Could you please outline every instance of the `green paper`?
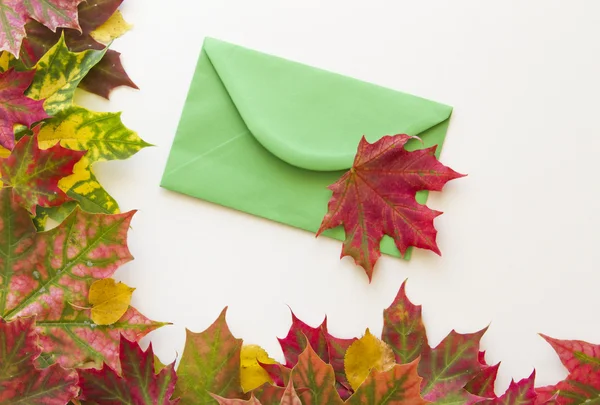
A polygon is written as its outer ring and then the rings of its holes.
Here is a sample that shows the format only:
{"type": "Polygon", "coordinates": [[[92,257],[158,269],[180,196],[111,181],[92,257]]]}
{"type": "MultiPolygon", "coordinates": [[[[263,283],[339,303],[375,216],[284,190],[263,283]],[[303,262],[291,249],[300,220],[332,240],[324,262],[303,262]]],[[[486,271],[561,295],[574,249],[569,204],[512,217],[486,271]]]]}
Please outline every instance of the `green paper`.
{"type": "MultiPolygon", "coordinates": [[[[326,212],[331,193],[327,188],[352,166],[360,138],[364,135],[370,143],[386,135],[402,133],[418,136],[422,141],[412,141],[408,148],[414,149],[438,145],[438,158],[453,108],[445,105],[210,38],[206,38],[204,43],[161,183],[162,187],[228,207],[316,233],[326,212]]],[[[381,244],[381,252],[396,256],[400,255],[391,238],[385,236],[381,244]]],[[[340,240],[344,240],[344,231],[340,226],[323,234],[340,240]]],[[[417,195],[418,202],[424,203],[428,193],[422,192],[417,195]]]]}

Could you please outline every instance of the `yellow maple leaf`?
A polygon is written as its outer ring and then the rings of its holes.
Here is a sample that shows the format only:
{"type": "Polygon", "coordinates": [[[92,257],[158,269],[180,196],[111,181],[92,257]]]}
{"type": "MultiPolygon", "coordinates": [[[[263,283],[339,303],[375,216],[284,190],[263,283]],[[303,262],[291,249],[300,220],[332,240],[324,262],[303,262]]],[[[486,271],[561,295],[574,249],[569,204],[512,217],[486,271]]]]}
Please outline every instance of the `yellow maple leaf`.
{"type": "Polygon", "coordinates": [[[135,288],[132,288],[121,282],[117,283],[112,279],[108,278],[95,281],[90,287],[88,301],[92,305],[91,312],[91,317],[93,322],[99,325],[110,325],[118,321],[124,315],[128,308],[131,300],[132,294],[135,288]]]}
{"type": "Polygon", "coordinates": [[[241,385],[244,392],[248,392],[257,388],[266,383],[273,383],[266,370],[258,363],[269,364],[276,364],[277,362],[269,357],[267,352],[258,345],[244,345],[241,349],[240,360],[241,358],[240,369],[240,373],[241,385]]]}
{"type": "Polygon", "coordinates": [[[355,390],[364,382],[373,368],[379,371],[386,371],[392,368],[395,364],[395,357],[392,348],[387,344],[370,333],[369,329],[367,329],[364,336],[350,345],[346,352],[344,359],[344,365],[346,376],[352,388],[355,390]]]}

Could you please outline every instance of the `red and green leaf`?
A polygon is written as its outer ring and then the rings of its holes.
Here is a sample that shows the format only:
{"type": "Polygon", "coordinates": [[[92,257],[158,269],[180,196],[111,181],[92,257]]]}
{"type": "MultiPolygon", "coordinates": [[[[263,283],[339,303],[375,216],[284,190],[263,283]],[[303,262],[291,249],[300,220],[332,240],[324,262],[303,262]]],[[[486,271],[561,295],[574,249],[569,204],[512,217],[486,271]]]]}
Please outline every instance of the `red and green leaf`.
{"type": "Polygon", "coordinates": [[[326,339],[328,348],[329,362],[333,368],[335,374],[336,384],[336,388],[341,398],[345,400],[353,393],[353,391],[345,375],[344,360],[346,352],[349,346],[357,340],[357,338],[345,339],[335,337],[326,332],[326,339]]]}
{"type": "Polygon", "coordinates": [[[327,328],[326,323],[326,317],[321,325],[316,328],[311,327],[297,318],[292,311],[292,324],[286,337],[278,340],[282,348],[286,362],[286,367],[291,368],[295,366],[298,360],[298,356],[303,352],[306,347],[306,341],[310,344],[315,351],[325,362],[329,362],[328,346],[326,339],[327,328]]]}
{"type": "Polygon", "coordinates": [[[472,396],[463,387],[477,375],[483,368],[478,358],[480,340],[486,329],[470,334],[460,334],[453,331],[436,347],[432,349],[427,345],[423,348],[419,368],[419,374],[424,378],[421,391],[426,401],[444,403],[447,397],[458,397],[466,400],[472,396]]]}
{"type": "Polygon", "coordinates": [[[385,234],[393,238],[400,253],[404,254],[410,246],[427,249],[440,254],[436,241],[436,230],[432,221],[441,213],[417,202],[414,197],[418,191],[425,190],[440,191],[447,182],[463,176],[440,163],[435,156],[436,147],[409,152],[403,147],[412,137],[406,135],[384,136],[372,145],[363,137],[360,142],[353,167],[329,188],[333,193],[328,209],[317,235],[325,230],[343,225],[346,235],[346,239],[343,245],[342,256],[351,256],[366,272],[370,281],[374,266],[380,255],[380,242],[385,234]]]}
{"type": "Polygon", "coordinates": [[[406,280],[402,285],[394,301],[388,308],[384,310],[384,324],[382,334],[382,340],[390,345],[394,351],[397,363],[401,364],[410,363],[420,356],[424,348],[428,347],[428,342],[426,333],[421,314],[421,307],[411,303],[406,294],[406,280]]]}
{"type": "Polygon", "coordinates": [[[145,352],[140,348],[138,344],[121,337],[120,344],[119,357],[121,368],[121,374],[105,364],[100,370],[91,369],[87,370],[79,370],[79,385],[81,389],[80,400],[91,400],[98,405],[118,405],[125,404],[148,405],[175,405],[179,401],[171,399],[177,378],[173,364],[166,366],[159,372],[155,373],[154,357],[151,344],[145,352]]]}
{"type": "Polygon", "coordinates": [[[537,396],[534,389],[535,371],[527,378],[523,379],[519,382],[511,381],[508,389],[503,395],[497,398],[485,400],[477,403],[483,405],[535,405],[537,396]]]}
{"type": "Polygon", "coordinates": [[[497,365],[489,366],[485,365],[484,368],[464,387],[468,392],[474,395],[484,398],[496,398],[494,387],[500,363],[495,364],[497,365]]]}
{"type": "Polygon", "coordinates": [[[219,396],[214,394],[210,394],[217,402],[220,405],[263,405],[258,399],[257,400],[253,394],[249,400],[239,399],[230,399],[219,396]]]}
{"type": "Polygon", "coordinates": [[[8,158],[0,159],[0,172],[1,178],[5,185],[12,187],[14,200],[32,213],[36,213],[36,206],[49,207],[60,205],[71,199],[58,187],[58,182],[63,178],[72,174],[74,165],[84,156],[85,152],[69,150],[58,145],[43,151],[39,148],[37,135],[22,137],[8,158]]]}
{"type": "Polygon", "coordinates": [[[38,338],[35,328],[35,318],[19,318],[8,323],[0,318],[0,404],[33,404],[62,405],[75,398],[78,392],[77,381],[77,374],[71,370],[67,370],[56,364],[44,369],[38,369],[35,365],[37,357],[42,353],[38,343],[38,338]]]}
{"type": "Polygon", "coordinates": [[[417,372],[418,363],[415,361],[408,364],[400,365],[396,365],[388,371],[380,372],[374,369],[358,389],[346,402],[348,405],[379,404],[425,405],[427,402],[421,397],[420,388],[422,379],[417,372]]]}
{"type": "Polygon", "coordinates": [[[184,403],[214,403],[210,393],[226,398],[239,398],[243,397],[240,380],[240,359],[242,343],[242,339],[236,339],[231,333],[226,322],[226,309],[224,309],[217,320],[207,329],[199,334],[186,330],[186,343],[178,370],[178,380],[176,385],[175,394],[184,403]]]}
{"type": "Polygon", "coordinates": [[[84,0],[0,0],[0,19],[3,23],[0,26],[0,51],[6,50],[16,56],[18,56],[25,33],[25,25],[28,19],[32,19],[37,21],[52,31],[56,31],[58,27],[71,28],[81,32],[81,28],[78,22],[78,5],[84,0]]]}
{"type": "Polygon", "coordinates": [[[542,335],[542,336],[553,348],[557,353],[561,361],[570,373],[566,379],[553,386],[544,387],[537,389],[538,399],[538,403],[544,403],[552,399],[559,405],[574,405],[586,403],[592,403],[600,401],[600,345],[595,345],[587,342],[576,340],[561,340],[542,335]]]}
{"type": "Polygon", "coordinates": [[[324,362],[315,352],[309,344],[304,351],[298,358],[298,363],[293,369],[291,375],[291,381],[295,387],[308,389],[299,395],[304,405],[310,405],[331,404],[329,405],[344,404],[337,392],[335,382],[335,374],[332,366],[324,362]]]}
{"type": "Polygon", "coordinates": [[[0,189],[0,313],[0,317],[9,320],[25,316],[36,316],[40,342],[45,358],[56,361],[64,367],[85,366],[99,366],[104,361],[117,370],[119,366],[117,357],[120,333],[124,334],[129,340],[138,340],[149,332],[163,325],[149,320],[132,308],[115,324],[110,326],[97,326],[91,321],[89,311],[80,309],[88,304],[87,296],[90,285],[98,279],[111,277],[120,265],[132,259],[127,244],[127,231],[134,212],[115,215],[90,214],[77,209],[57,227],[47,232],[37,233],[28,213],[14,202],[9,188],[0,189]]]}
{"type": "Polygon", "coordinates": [[[49,117],[43,108],[44,100],[35,100],[23,95],[32,82],[35,75],[35,71],[19,72],[11,68],[5,72],[0,74],[0,145],[7,149],[12,150],[15,145],[15,140],[14,125],[19,124],[29,127],[35,123],[49,117]]]}

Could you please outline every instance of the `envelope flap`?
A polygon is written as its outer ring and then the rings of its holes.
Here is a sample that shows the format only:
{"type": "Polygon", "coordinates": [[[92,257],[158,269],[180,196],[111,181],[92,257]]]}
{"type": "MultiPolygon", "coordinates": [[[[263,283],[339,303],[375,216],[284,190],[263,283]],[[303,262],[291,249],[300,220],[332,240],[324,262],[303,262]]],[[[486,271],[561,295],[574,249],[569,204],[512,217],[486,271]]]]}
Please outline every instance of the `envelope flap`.
{"type": "Polygon", "coordinates": [[[204,43],[204,49],[245,123],[254,136],[267,150],[288,163],[306,169],[319,171],[345,170],[351,167],[360,138],[364,135],[370,143],[388,134],[405,133],[411,135],[417,135],[449,118],[452,107],[323,70],[248,49],[207,37],[204,43]]]}

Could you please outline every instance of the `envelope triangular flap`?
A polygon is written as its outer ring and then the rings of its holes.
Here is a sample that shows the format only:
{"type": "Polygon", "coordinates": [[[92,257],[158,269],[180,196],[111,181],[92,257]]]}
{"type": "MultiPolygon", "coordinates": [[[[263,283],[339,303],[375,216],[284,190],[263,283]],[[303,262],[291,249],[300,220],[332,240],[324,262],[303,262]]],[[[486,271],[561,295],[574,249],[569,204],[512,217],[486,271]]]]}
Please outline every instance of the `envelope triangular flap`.
{"type": "Polygon", "coordinates": [[[371,143],[388,134],[405,133],[411,135],[418,135],[448,119],[452,111],[451,107],[365,82],[245,48],[207,37],[204,43],[204,50],[241,116],[254,137],[270,152],[289,164],[306,169],[317,171],[346,170],[352,165],[359,140],[364,134],[371,143]]]}

